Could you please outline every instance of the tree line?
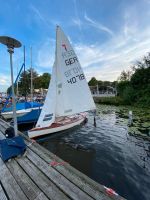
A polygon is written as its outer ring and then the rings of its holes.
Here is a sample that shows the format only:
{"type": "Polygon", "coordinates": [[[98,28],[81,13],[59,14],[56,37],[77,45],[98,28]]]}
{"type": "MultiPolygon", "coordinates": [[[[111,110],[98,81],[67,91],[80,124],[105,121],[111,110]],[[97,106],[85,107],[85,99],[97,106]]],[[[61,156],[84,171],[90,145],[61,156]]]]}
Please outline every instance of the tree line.
{"type": "Polygon", "coordinates": [[[138,105],[146,106],[146,107],[150,106],[150,52],[147,56],[143,56],[145,57],[140,61],[137,61],[135,65],[131,66],[130,70],[126,71],[123,71],[120,76],[117,85],[118,95],[123,99],[126,104],[133,105],[133,104],[138,105]]]}
{"type": "Polygon", "coordinates": [[[106,81],[99,81],[94,77],[93,76],[89,82],[89,86],[96,86],[97,84],[100,86],[109,86],[116,87],[117,89],[117,94],[119,98],[119,102],[120,104],[133,105],[139,105],[147,107],[150,106],[150,52],[147,56],[143,56],[145,57],[140,61],[137,61],[134,65],[130,67],[130,70],[126,71],[125,70],[121,72],[120,76],[119,76],[117,81],[112,82],[106,81]]]}
{"type": "MultiPolygon", "coordinates": [[[[20,95],[26,95],[30,94],[31,84],[31,70],[29,70],[31,69],[27,70],[21,73],[18,83],[18,90],[20,95]]],[[[37,89],[41,88],[46,89],[48,88],[51,77],[52,76],[48,73],[43,73],[42,75],[38,75],[38,73],[34,70],[32,70],[32,74],[33,86],[34,89],[37,89]]],[[[7,89],[7,93],[11,94],[10,93],[11,91],[11,86],[7,89]]],[[[17,88],[17,85],[15,85],[15,92],[17,88]]]]}
{"type": "Polygon", "coordinates": [[[88,83],[89,86],[97,86],[98,84],[99,87],[106,88],[108,86],[114,87],[115,89],[117,81],[112,81],[114,82],[108,81],[104,81],[98,80],[94,77],[92,77],[90,81],[88,83]]]}

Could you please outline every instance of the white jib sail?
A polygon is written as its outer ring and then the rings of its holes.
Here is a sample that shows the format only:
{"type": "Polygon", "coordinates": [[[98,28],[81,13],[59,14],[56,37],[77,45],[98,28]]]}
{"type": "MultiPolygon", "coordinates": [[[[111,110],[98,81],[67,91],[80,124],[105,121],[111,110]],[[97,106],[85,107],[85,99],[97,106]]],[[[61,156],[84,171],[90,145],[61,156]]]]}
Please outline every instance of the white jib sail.
{"type": "Polygon", "coordinates": [[[56,74],[57,83],[56,106],[56,116],[66,116],[71,115],[82,112],[96,109],[91,93],[84,74],[78,59],[69,41],[59,26],[57,28],[56,36],[57,34],[56,51],[56,63],[57,67],[56,74]]]}
{"type": "Polygon", "coordinates": [[[55,120],[55,112],[56,96],[56,68],[55,63],[54,63],[52,71],[51,81],[50,82],[48,90],[44,104],[42,108],[42,110],[39,118],[37,122],[36,127],[46,127],[51,125],[55,120]]]}

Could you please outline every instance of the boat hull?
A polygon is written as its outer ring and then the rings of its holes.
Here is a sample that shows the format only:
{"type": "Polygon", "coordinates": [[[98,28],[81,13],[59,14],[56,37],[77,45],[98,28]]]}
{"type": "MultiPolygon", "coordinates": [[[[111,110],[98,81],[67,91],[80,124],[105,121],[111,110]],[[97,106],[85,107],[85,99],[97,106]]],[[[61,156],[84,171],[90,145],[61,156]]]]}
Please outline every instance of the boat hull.
{"type": "MultiPolygon", "coordinates": [[[[17,117],[20,117],[25,115],[30,112],[31,112],[32,109],[31,108],[29,109],[17,110],[16,113],[17,117]]],[[[6,119],[12,119],[13,117],[13,111],[9,111],[11,112],[2,112],[1,115],[6,119]]]]}
{"type": "Polygon", "coordinates": [[[39,107],[35,108],[32,108],[30,112],[22,116],[17,117],[17,121],[18,125],[29,124],[29,123],[33,123],[37,122],[38,119],[40,115],[42,107],[41,109],[41,107],[37,108],[39,107]]]}
{"type": "Polygon", "coordinates": [[[70,129],[79,125],[83,123],[86,119],[86,116],[88,115],[83,114],[79,114],[77,118],[73,119],[68,117],[66,121],[66,119],[62,121],[60,122],[62,123],[53,123],[51,126],[42,128],[34,128],[29,131],[28,132],[29,139],[30,138],[34,138],[46,135],[51,134],[62,131],[70,129]]]}
{"type": "MultiPolygon", "coordinates": [[[[37,121],[40,115],[42,107],[34,107],[36,108],[32,108],[23,110],[19,110],[16,112],[17,116],[17,124],[20,125],[25,124],[38,122],[37,121]]],[[[1,114],[3,115],[2,116],[7,120],[8,120],[12,119],[13,115],[13,113],[11,112],[5,112],[1,114]]]]}
{"type": "MultiPolygon", "coordinates": [[[[39,109],[40,111],[41,109],[43,105],[43,104],[36,102],[24,102],[20,103],[20,102],[16,104],[16,112],[17,120],[19,123],[22,122],[30,121],[30,117],[32,122],[33,120],[33,118],[34,120],[34,122],[35,120],[36,122],[39,116],[38,113],[39,113],[39,109]],[[34,116],[36,118],[34,119],[34,116]],[[37,114],[38,116],[38,117],[37,118],[37,114]]],[[[9,107],[2,108],[4,109],[2,111],[1,114],[6,120],[9,120],[13,118],[13,108],[11,104],[9,107]]]]}

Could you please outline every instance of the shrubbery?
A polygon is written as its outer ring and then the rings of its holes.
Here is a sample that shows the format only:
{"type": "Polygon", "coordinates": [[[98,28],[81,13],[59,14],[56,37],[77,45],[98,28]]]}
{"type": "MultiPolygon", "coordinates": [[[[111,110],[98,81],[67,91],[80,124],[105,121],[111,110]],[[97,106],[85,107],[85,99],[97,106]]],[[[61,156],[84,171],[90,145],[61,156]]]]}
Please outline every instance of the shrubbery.
{"type": "Polygon", "coordinates": [[[144,107],[150,107],[150,54],[141,61],[143,62],[139,62],[133,67],[134,71],[132,71],[131,76],[125,76],[125,72],[122,72],[120,77],[120,81],[118,82],[117,87],[118,94],[123,100],[126,104],[133,105],[140,105],[144,107]],[[126,79],[124,78],[127,77],[126,79]]]}

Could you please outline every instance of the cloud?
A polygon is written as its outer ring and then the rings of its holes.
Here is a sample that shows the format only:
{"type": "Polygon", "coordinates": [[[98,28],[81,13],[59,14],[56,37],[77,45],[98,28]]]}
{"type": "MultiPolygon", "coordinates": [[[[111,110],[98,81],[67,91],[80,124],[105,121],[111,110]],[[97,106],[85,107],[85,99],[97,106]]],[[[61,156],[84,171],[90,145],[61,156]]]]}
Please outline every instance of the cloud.
{"type": "Polygon", "coordinates": [[[0,92],[6,92],[7,89],[10,85],[10,75],[8,76],[4,74],[0,74],[0,92]]]}
{"type": "Polygon", "coordinates": [[[0,74],[0,85],[5,85],[9,86],[10,84],[10,76],[7,76],[3,74],[0,74]]]}
{"type": "MultiPolygon", "coordinates": [[[[87,14],[84,15],[84,20],[89,23],[84,23],[84,26],[89,26],[96,28],[101,31],[105,32],[111,36],[107,41],[102,44],[96,43],[97,44],[87,45],[86,43],[73,41],[71,37],[71,39],[73,48],[77,54],[83,68],[86,76],[88,80],[94,76],[100,80],[107,80],[112,81],[117,80],[118,76],[120,75],[121,71],[129,69],[131,65],[135,64],[135,61],[141,59],[146,53],[150,51],[150,29],[146,22],[144,26],[144,24],[139,23],[139,15],[137,15],[137,11],[135,11],[135,7],[130,7],[130,9],[126,8],[122,14],[122,20],[118,32],[114,33],[112,30],[87,16],[87,14]]],[[[50,40],[46,39],[44,43],[39,50],[38,55],[38,60],[37,64],[42,68],[48,68],[53,65],[55,48],[55,42],[50,40]]],[[[81,19],[77,17],[73,19],[74,24],[80,27],[84,21],[79,20],[81,19]]],[[[76,4],[76,1],[73,2],[76,4]]]]}
{"type": "Polygon", "coordinates": [[[51,18],[44,12],[37,8],[35,5],[31,4],[30,7],[30,11],[31,9],[33,16],[34,14],[34,19],[32,20],[37,22],[36,23],[41,25],[42,22],[42,28],[44,31],[48,31],[52,25],[53,26],[55,27],[57,25],[62,24],[62,21],[59,19],[51,17],[51,18]],[[45,25],[44,30],[43,28],[43,24],[45,25]]]}
{"type": "Polygon", "coordinates": [[[80,19],[76,18],[78,19],[75,18],[71,21],[73,21],[73,23],[79,27],[80,30],[81,28],[82,23],[80,19]]]}
{"type": "Polygon", "coordinates": [[[114,34],[112,30],[111,30],[107,27],[96,21],[95,21],[88,17],[86,13],[85,12],[84,18],[89,24],[90,25],[101,31],[105,32],[111,35],[112,37],[114,34]]]}
{"type": "Polygon", "coordinates": [[[118,76],[120,75],[121,71],[129,69],[131,65],[132,65],[136,62],[135,61],[140,59],[148,52],[150,52],[150,37],[149,39],[150,32],[150,28],[148,28],[141,31],[136,31],[136,41],[134,37],[124,37],[124,32],[120,33],[114,37],[106,43],[100,46],[99,44],[88,46],[90,45],[80,44],[76,44],[75,46],[75,50],[78,56],[85,73],[88,80],[92,77],[95,76],[97,79],[102,80],[108,80],[112,81],[117,80],[118,76]]]}
{"type": "MultiPolygon", "coordinates": [[[[123,30],[124,36],[127,40],[128,39],[135,36],[136,37],[136,33],[137,35],[139,30],[138,29],[139,23],[137,11],[136,12],[135,7],[131,6],[127,8],[126,8],[123,14],[123,30]]],[[[136,38],[134,39],[136,40],[136,38]]]]}
{"type": "MultiPolygon", "coordinates": [[[[47,38],[44,43],[40,44],[39,50],[37,54],[37,58],[36,65],[37,66],[42,69],[45,68],[45,69],[49,69],[53,66],[55,54],[55,41],[56,40],[52,39],[47,38]]],[[[40,71],[42,71],[41,69],[40,71]]]]}
{"type": "Polygon", "coordinates": [[[81,32],[81,27],[82,23],[79,17],[79,14],[77,8],[77,4],[76,0],[73,0],[74,4],[75,20],[74,18],[73,20],[74,24],[76,24],[79,28],[81,32]]]}
{"type": "Polygon", "coordinates": [[[30,7],[35,14],[43,21],[45,22],[45,20],[43,16],[42,16],[40,12],[35,6],[31,5],[30,6],[30,7]]]}
{"type": "Polygon", "coordinates": [[[30,8],[32,11],[32,12],[34,15],[37,21],[37,22],[41,22],[40,21],[45,24],[45,25],[49,27],[50,25],[49,21],[45,18],[47,17],[43,17],[45,16],[39,11],[40,10],[35,7],[35,6],[34,7],[31,3],[30,8]]]}
{"type": "MultiPolygon", "coordinates": [[[[136,32],[136,39],[131,37],[125,37],[125,36],[123,31],[117,35],[116,35],[110,40],[102,45],[97,44],[89,45],[84,44],[72,42],[72,45],[76,52],[79,60],[87,78],[87,80],[94,76],[100,80],[107,80],[112,81],[117,80],[118,76],[120,75],[121,71],[129,69],[130,67],[135,61],[140,59],[145,54],[150,51],[150,37],[149,39],[150,32],[150,28],[143,30],[140,32],[136,32]]],[[[42,68],[46,68],[48,69],[53,65],[55,53],[55,40],[51,40],[47,39],[38,52],[37,65],[42,68]]]]}

